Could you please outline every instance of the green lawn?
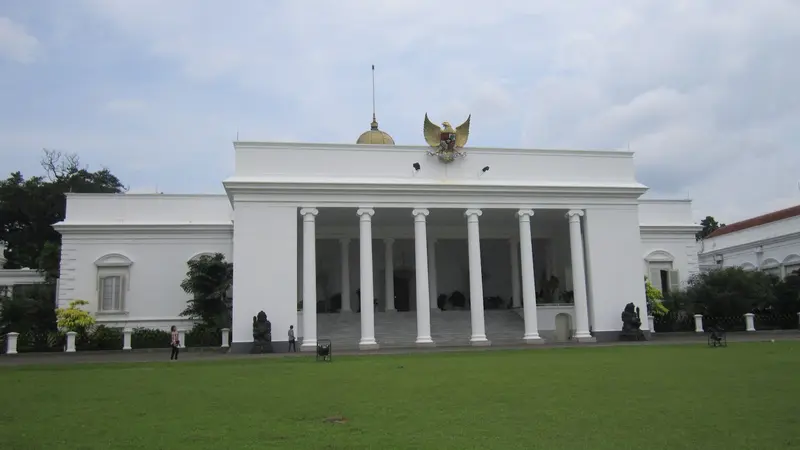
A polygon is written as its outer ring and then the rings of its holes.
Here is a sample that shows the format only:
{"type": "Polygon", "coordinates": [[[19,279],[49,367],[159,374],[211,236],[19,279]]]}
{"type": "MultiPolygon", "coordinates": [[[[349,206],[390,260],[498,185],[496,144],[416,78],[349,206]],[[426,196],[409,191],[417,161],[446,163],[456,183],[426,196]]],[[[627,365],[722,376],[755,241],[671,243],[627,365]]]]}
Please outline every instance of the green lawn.
{"type": "Polygon", "coordinates": [[[648,346],[447,353],[394,356],[339,357],[332,363],[315,363],[311,357],[138,364],[80,365],[37,367],[0,367],[0,449],[17,449],[261,449],[504,449],[592,450],[615,449],[759,449],[800,448],[800,342],[736,344],[719,350],[700,346],[648,346]],[[345,416],[347,423],[325,423],[330,416],[345,416]]]}

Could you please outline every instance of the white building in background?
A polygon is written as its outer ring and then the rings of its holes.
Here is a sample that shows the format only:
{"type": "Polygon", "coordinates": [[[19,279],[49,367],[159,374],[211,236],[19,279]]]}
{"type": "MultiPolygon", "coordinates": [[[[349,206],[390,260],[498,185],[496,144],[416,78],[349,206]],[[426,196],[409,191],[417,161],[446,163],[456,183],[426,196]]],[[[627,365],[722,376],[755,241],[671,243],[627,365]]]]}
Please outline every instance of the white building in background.
{"type": "Polygon", "coordinates": [[[762,270],[782,278],[800,269],[800,205],[730,224],[715,231],[702,241],[699,256],[702,271],[725,267],[741,267],[747,270],[762,270]]]}
{"type": "Polygon", "coordinates": [[[336,346],[369,349],[399,345],[489,345],[491,341],[539,343],[545,339],[587,341],[617,339],[622,309],[631,301],[642,310],[644,331],[648,326],[642,276],[653,276],[668,289],[677,286],[698,269],[690,201],[680,200],[640,200],[647,188],[635,180],[632,152],[523,149],[467,148],[465,157],[446,163],[428,154],[429,147],[398,146],[374,124],[354,145],[250,142],[235,142],[235,174],[223,182],[227,195],[68,194],[65,220],[55,226],[63,237],[59,305],[78,298],[88,301],[100,324],[129,327],[191,326],[179,316],[188,298],[179,286],[187,271],[187,261],[199,255],[221,252],[234,263],[233,351],[246,351],[252,339],[252,317],[263,309],[271,322],[276,350],[285,348],[286,330],[294,324],[306,349],[314,346],[318,338],[331,338],[336,346]],[[449,295],[461,291],[471,307],[437,309],[438,295],[449,295]],[[344,292],[341,311],[325,312],[332,296],[344,292]],[[514,308],[493,310],[484,300],[497,297],[514,308]],[[553,277],[559,281],[554,294],[545,293],[545,282],[553,277]]]}
{"type": "Polygon", "coordinates": [[[7,259],[4,257],[6,247],[4,242],[0,241],[0,296],[11,296],[14,286],[29,285],[44,282],[44,277],[35,269],[26,268],[16,269],[3,269],[7,259]]]}

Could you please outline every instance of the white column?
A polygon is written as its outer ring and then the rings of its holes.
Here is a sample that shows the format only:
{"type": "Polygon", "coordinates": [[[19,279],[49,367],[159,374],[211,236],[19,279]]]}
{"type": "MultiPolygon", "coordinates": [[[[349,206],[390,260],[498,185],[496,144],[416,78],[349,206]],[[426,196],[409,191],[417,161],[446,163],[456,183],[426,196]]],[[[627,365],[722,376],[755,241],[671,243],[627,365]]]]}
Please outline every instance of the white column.
{"type": "Polygon", "coordinates": [[[77,333],[73,331],[70,331],[66,333],[66,347],[65,352],[76,352],[75,344],[77,333]]]}
{"type": "Polygon", "coordinates": [[[411,212],[414,217],[415,247],[415,259],[416,293],[417,336],[416,343],[419,346],[433,346],[434,343],[431,337],[430,310],[430,292],[428,276],[428,266],[426,217],[430,212],[426,209],[415,209],[411,212]]]}
{"type": "Polygon", "coordinates": [[[357,213],[360,217],[360,288],[361,292],[360,297],[361,315],[361,338],[359,344],[360,350],[374,350],[379,348],[377,341],[375,340],[374,313],[373,259],[372,242],[371,217],[374,215],[374,210],[370,208],[362,208],[357,210],[357,213]]]}
{"type": "MultiPolygon", "coordinates": [[[[18,349],[18,339],[19,333],[15,332],[10,332],[6,335],[7,341],[7,345],[6,354],[17,354],[18,352],[17,347],[18,349]]],[[[2,253],[0,253],[0,258],[2,258],[2,253]]]]}
{"type": "Polygon", "coordinates": [[[575,315],[576,329],[574,337],[577,342],[595,342],[595,338],[589,332],[587,292],[585,270],[583,239],[581,227],[581,217],[585,215],[583,210],[570,210],[567,214],[569,221],[569,227],[572,271],[575,315]]]}
{"type": "Polygon", "coordinates": [[[393,263],[394,259],[393,254],[393,244],[395,240],[391,238],[386,238],[384,241],[384,257],[385,255],[384,264],[385,268],[384,272],[385,278],[384,282],[385,290],[385,311],[390,312],[395,310],[395,306],[394,301],[395,297],[394,292],[394,268],[393,263]]]}
{"type": "Polygon", "coordinates": [[[647,316],[649,331],[650,329],[651,334],[653,334],[655,333],[654,326],[654,316],[650,315],[647,316]]]}
{"type": "Polygon", "coordinates": [[[303,330],[304,334],[301,346],[301,351],[315,351],[317,344],[317,312],[316,279],[316,253],[315,218],[319,211],[314,208],[303,208],[299,211],[303,219],[303,278],[302,282],[303,292],[302,296],[303,300],[303,330]]]}
{"type": "Polygon", "coordinates": [[[437,298],[438,296],[437,276],[436,257],[436,239],[428,239],[428,271],[429,275],[428,279],[430,296],[430,309],[433,310],[438,308],[437,298]]]}
{"type": "Polygon", "coordinates": [[[752,313],[748,313],[744,314],[746,325],[746,331],[751,332],[755,332],[756,330],[754,324],[754,314],[752,313]]]}
{"type": "Polygon", "coordinates": [[[538,325],[533,255],[530,219],[534,213],[533,210],[519,210],[517,213],[519,223],[522,287],[524,324],[525,330],[523,339],[526,343],[535,344],[544,343],[538,332],[538,325]]]}
{"type": "Polygon", "coordinates": [[[179,348],[186,348],[185,338],[186,330],[182,328],[181,327],[178,331],[179,348]]]}
{"type": "Polygon", "coordinates": [[[478,209],[470,209],[465,211],[465,215],[467,219],[470,290],[470,306],[472,333],[470,340],[471,344],[475,346],[486,346],[490,345],[490,341],[486,338],[483,299],[482,268],[481,258],[479,226],[478,218],[482,215],[482,211],[478,209]]]}
{"type": "Polygon", "coordinates": [[[695,332],[699,333],[703,333],[704,332],[703,321],[703,315],[701,314],[696,314],[694,315],[695,325],[695,332]]]}
{"type": "Polygon", "coordinates": [[[229,337],[230,329],[228,328],[223,328],[221,331],[221,347],[224,348],[228,348],[229,346],[229,337]]]}
{"type": "Polygon", "coordinates": [[[512,308],[520,308],[522,305],[522,298],[520,280],[520,269],[519,246],[518,239],[512,238],[510,241],[512,287],[512,308]]]}
{"type": "Polygon", "coordinates": [[[341,307],[340,312],[342,313],[351,312],[351,293],[350,282],[349,257],[350,239],[344,238],[339,240],[340,244],[341,259],[340,264],[341,278],[340,282],[341,286],[341,307]]]}
{"type": "Polygon", "coordinates": [[[132,332],[133,330],[129,328],[124,328],[123,331],[123,350],[132,350],[132,344],[131,346],[132,336],[132,332]]]}

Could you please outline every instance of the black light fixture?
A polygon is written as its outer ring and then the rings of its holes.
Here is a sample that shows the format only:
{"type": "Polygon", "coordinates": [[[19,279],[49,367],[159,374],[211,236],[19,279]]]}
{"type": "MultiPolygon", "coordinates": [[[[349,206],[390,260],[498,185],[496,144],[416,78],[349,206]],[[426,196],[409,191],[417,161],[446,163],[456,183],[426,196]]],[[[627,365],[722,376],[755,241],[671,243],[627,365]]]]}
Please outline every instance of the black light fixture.
{"type": "Polygon", "coordinates": [[[415,171],[419,171],[421,169],[421,165],[417,162],[416,162],[411,166],[413,167],[415,171]]]}
{"type": "Polygon", "coordinates": [[[488,166],[484,166],[486,167],[483,167],[481,171],[483,172],[481,173],[485,173],[490,170],[490,167],[488,166]]]}

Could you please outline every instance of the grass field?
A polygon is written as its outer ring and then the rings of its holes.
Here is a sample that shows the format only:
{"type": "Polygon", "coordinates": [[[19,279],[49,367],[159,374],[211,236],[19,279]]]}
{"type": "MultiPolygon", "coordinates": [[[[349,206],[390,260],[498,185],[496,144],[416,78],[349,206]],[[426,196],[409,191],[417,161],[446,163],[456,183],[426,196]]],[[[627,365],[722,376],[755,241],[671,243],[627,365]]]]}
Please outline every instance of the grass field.
{"type": "Polygon", "coordinates": [[[759,449],[800,448],[800,342],[734,344],[721,350],[700,346],[665,346],[543,349],[338,358],[332,363],[315,363],[312,358],[274,358],[192,362],[0,368],[0,448],[7,450],[26,449],[270,449],[539,449],[558,450],[649,449],[759,449]],[[324,421],[336,415],[346,418],[345,424],[324,421]]]}

